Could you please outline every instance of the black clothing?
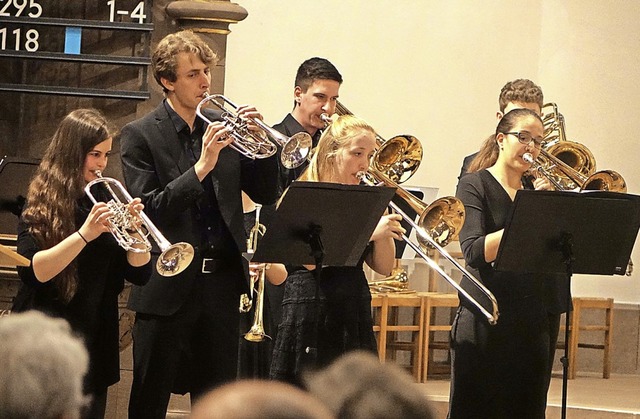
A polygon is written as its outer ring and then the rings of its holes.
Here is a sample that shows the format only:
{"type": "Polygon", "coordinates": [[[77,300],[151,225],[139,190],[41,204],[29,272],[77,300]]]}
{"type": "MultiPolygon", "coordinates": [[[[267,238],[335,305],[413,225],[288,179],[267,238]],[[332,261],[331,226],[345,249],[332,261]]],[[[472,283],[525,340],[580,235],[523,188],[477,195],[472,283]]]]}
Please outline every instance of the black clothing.
{"type": "Polygon", "coordinates": [[[370,351],[377,354],[377,349],[371,314],[371,293],[363,270],[364,256],[356,267],[322,267],[318,290],[314,273],[303,267],[288,267],[289,275],[284,284],[285,288],[282,306],[282,316],[274,349],[270,377],[300,385],[300,374],[307,369],[324,367],[346,352],[358,349],[370,351]]]}
{"type": "MultiPolygon", "coordinates": [[[[569,280],[568,276],[563,274],[555,275],[546,275],[543,285],[543,296],[546,309],[548,313],[549,334],[550,336],[548,369],[546,374],[547,378],[547,388],[549,387],[555,358],[555,354],[559,331],[561,314],[571,310],[571,297],[569,287],[569,280]]],[[[459,182],[463,175],[467,174],[469,168],[472,162],[479,152],[476,152],[464,158],[460,173],[458,177],[459,182]]],[[[527,175],[523,179],[523,185],[525,189],[533,189],[532,180],[527,175]]],[[[485,142],[495,136],[491,135],[485,142]]]]}
{"type": "MultiPolygon", "coordinates": [[[[215,168],[200,183],[192,163],[199,152],[198,145],[201,135],[189,136],[194,144],[185,144],[184,123],[168,104],[162,103],[151,113],[123,127],[121,145],[124,176],[131,195],[142,197],[146,213],[171,243],[188,242],[195,248],[195,258],[187,269],[174,277],[166,278],[153,274],[146,287],[133,287],[128,306],[137,312],[134,328],[134,374],[128,414],[133,418],[148,417],[164,418],[171,391],[182,393],[190,391],[193,398],[215,385],[235,379],[237,374],[239,319],[238,307],[240,294],[248,291],[250,284],[247,262],[239,254],[246,249],[246,234],[244,230],[241,191],[245,191],[254,202],[271,205],[277,198],[278,163],[275,157],[251,160],[229,147],[221,149],[215,168]]],[[[219,113],[210,112],[209,120],[219,120],[219,113]]]]}
{"type": "MultiPolygon", "coordinates": [[[[241,338],[240,343],[240,373],[242,377],[263,378],[268,378],[271,364],[271,357],[273,350],[273,345],[276,339],[282,311],[282,301],[285,288],[284,284],[276,285],[266,281],[265,285],[263,317],[264,326],[266,334],[270,336],[272,340],[266,339],[259,343],[248,343],[241,338]]],[[[279,164],[278,196],[280,196],[289,185],[299,177],[308,165],[307,161],[295,169],[288,169],[279,164]]],[[[282,122],[273,126],[274,129],[283,134],[290,137],[305,130],[292,115],[288,114],[282,122]]],[[[260,222],[268,229],[276,207],[275,205],[263,205],[260,214],[260,222]]],[[[245,220],[247,232],[252,227],[255,221],[255,212],[245,214],[245,220]]],[[[312,138],[312,147],[316,146],[322,133],[319,129],[312,138]]],[[[252,326],[254,313],[253,309],[248,317],[252,321],[240,326],[246,328],[252,326]]],[[[278,147],[278,160],[280,160],[281,147],[278,147]]]]}
{"type": "MultiPolygon", "coordinates": [[[[507,216],[513,204],[508,194],[487,170],[463,176],[459,183],[456,195],[465,205],[466,216],[465,223],[460,233],[460,242],[468,270],[496,296],[501,316],[495,326],[491,326],[463,296],[451,330],[452,377],[449,414],[451,419],[466,418],[544,418],[546,405],[547,371],[550,339],[547,313],[543,299],[543,277],[539,275],[498,272],[494,270],[491,264],[485,262],[484,245],[486,235],[504,228],[507,216]]],[[[460,284],[479,301],[483,301],[480,291],[465,277],[460,284]]]]}
{"type": "MultiPolygon", "coordinates": [[[[120,380],[118,295],[124,289],[124,279],[141,286],[147,282],[153,266],[149,263],[140,267],[132,267],[127,261],[126,251],[119,246],[111,234],[104,233],[87,244],[77,257],[78,287],[75,295],[67,305],[60,300],[54,280],[43,283],[37,280],[31,264],[27,267],[17,267],[22,283],[13,305],[13,310],[19,312],[34,309],[68,320],[73,329],[82,336],[89,353],[90,363],[84,391],[91,393],[106,391],[107,387],[120,380]]],[[[31,261],[38,251],[42,250],[25,222],[21,220],[18,226],[18,252],[31,261]]],[[[76,225],[82,225],[93,204],[85,197],[79,201],[76,225]]]]}
{"type": "MultiPolygon", "coordinates": [[[[284,192],[289,185],[299,177],[308,165],[308,161],[304,161],[303,164],[296,168],[292,169],[288,169],[281,166],[279,177],[280,195],[284,192]]],[[[282,122],[273,126],[273,128],[289,137],[300,132],[305,132],[305,130],[299,122],[289,113],[282,122]]],[[[312,147],[315,148],[323,131],[318,130],[312,138],[312,147]]]]}
{"type": "Polygon", "coordinates": [[[460,173],[458,177],[459,182],[462,177],[462,176],[468,173],[468,170],[471,163],[476,156],[477,156],[478,152],[476,152],[472,154],[467,156],[463,159],[463,162],[460,173]]]}

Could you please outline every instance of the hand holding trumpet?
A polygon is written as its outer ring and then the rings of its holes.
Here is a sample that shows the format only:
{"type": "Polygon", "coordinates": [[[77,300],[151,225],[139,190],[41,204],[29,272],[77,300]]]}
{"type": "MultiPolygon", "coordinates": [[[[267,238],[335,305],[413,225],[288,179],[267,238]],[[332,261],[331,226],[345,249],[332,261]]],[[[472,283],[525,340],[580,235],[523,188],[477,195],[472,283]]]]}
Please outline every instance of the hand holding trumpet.
{"type": "Polygon", "coordinates": [[[83,239],[89,242],[95,239],[103,233],[110,231],[109,220],[114,214],[105,202],[99,202],[94,204],[87,218],[78,231],[83,239]]]}
{"type": "Polygon", "coordinates": [[[233,138],[229,134],[229,129],[224,126],[221,122],[215,121],[208,125],[202,139],[202,151],[194,167],[197,177],[201,181],[213,170],[217,163],[220,151],[234,141],[233,138]]]}

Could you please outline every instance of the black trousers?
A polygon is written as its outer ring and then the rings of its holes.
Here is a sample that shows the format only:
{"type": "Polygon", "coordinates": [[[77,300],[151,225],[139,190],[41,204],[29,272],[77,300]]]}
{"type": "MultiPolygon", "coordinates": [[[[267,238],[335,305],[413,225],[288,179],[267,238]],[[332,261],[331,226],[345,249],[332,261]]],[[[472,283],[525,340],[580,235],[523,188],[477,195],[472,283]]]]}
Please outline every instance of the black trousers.
{"type": "Polygon", "coordinates": [[[239,296],[245,280],[241,269],[235,266],[212,274],[199,274],[190,296],[178,312],[170,316],[165,316],[137,313],[133,331],[133,358],[134,362],[133,381],[129,405],[129,418],[165,418],[171,392],[183,394],[190,391],[192,401],[213,387],[234,380],[237,375],[239,324],[239,296]]]}
{"type": "Polygon", "coordinates": [[[550,340],[547,313],[542,305],[528,300],[510,307],[502,304],[500,320],[495,326],[491,326],[483,319],[464,307],[459,307],[451,330],[452,378],[451,385],[449,419],[470,419],[474,418],[497,419],[544,419],[545,413],[550,340]]]}

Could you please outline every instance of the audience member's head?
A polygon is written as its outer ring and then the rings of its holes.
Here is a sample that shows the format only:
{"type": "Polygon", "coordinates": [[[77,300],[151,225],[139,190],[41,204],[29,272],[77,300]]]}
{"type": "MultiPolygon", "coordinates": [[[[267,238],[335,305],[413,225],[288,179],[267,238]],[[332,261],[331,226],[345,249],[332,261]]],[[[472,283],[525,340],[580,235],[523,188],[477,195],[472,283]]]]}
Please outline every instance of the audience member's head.
{"type": "Polygon", "coordinates": [[[391,363],[381,364],[376,356],[368,352],[356,351],[345,354],[325,369],[305,376],[305,381],[310,392],[327,405],[338,419],[427,419],[435,417],[432,412],[429,401],[423,391],[413,380],[412,376],[398,365],[391,363]]]}
{"type": "Polygon", "coordinates": [[[88,367],[88,354],[81,340],[73,335],[69,325],[65,320],[49,317],[37,311],[31,311],[3,317],[0,322],[0,419],[57,419],[61,418],[68,419],[79,418],[81,410],[87,402],[83,394],[83,380],[88,367]]]}
{"type": "Polygon", "coordinates": [[[211,391],[195,402],[190,418],[195,419],[330,419],[334,417],[327,408],[312,395],[292,385],[277,381],[257,380],[242,380],[226,384],[211,391]]]}

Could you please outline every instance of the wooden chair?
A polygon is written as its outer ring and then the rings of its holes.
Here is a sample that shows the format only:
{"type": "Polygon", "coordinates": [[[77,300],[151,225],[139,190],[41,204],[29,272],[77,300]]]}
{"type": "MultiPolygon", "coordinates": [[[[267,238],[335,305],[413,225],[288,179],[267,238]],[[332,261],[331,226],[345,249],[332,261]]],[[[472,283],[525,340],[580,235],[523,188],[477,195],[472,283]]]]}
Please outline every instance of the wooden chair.
{"type": "Polygon", "coordinates": [[[13,303],[13,300],[19,288],[20,280],[17,271],[17,266],[28,266],[30,261],[16,252],[17,239],[17,235],[0,234],[0,315],[6,315],[10,313],[10,309],[13,303]]]}
{"type": "Polygon", "coordinates": [[[426,382],[428,378],[428,373],[429,365],[433,358],[433,350],[449,350],[450,347],[448,334],[451,329],[451,316],[447,316],[448,320],[444,323],[436,324],[436,309],[440,307],[445,307],[450,309],[458,307],[459,301],[457,294],[441,293],[423,293],[425,322],[424,345],[424,350],[421,382],[426,382]],[[439,340],[435,339],[436,332],[447,332],[447,337],[439,340]]]}
{"type": "Polygon", "coordinates": [[[390,293],[386,294],[373,294],[372,305],[374,309],[374,332],[378,332],[378,349],[380,361],[384,362],[395,359],[397,351],[408,351],[410,355],[410,367],[417,383],[420,379],[421,374],[423,351],[424,311],[424,301],[420,293],[400,294],[390,293]],[[404,316],[399,313],[402,308],[411,309],[410,316],[404,316]],[[401,332],[409,332],[411,338],[403,340],[401,332]]]}
{"type": "MultiPolygon", "coordinates": [[[[608,379],[610,376],[610,367],[611,361],[610,356],[612,344],[613,320],[613,310],[614,300],[609,298],[575,297],[572,299],[573,305],[573,310],[569,315],[570,326],[569,327],[569,343],[568,370],[567,379],[574,379],[576,375],[578,348],[598,349],[603,351],[603,378],[608,379]],[[604,310],[604,319],[603,323],[597,324],[584,324],[582,317],[584,310],[604,310]],[[604,338],[602,344],[589,343],[580,341],[580,331],[600,331],[604,332],[604,338]]],[[[561,335],[563,335],[565,326],[561,324],[561,335]]],[[[558,344],[558,348],[564,348],[564,342],[558,344]]]]}

